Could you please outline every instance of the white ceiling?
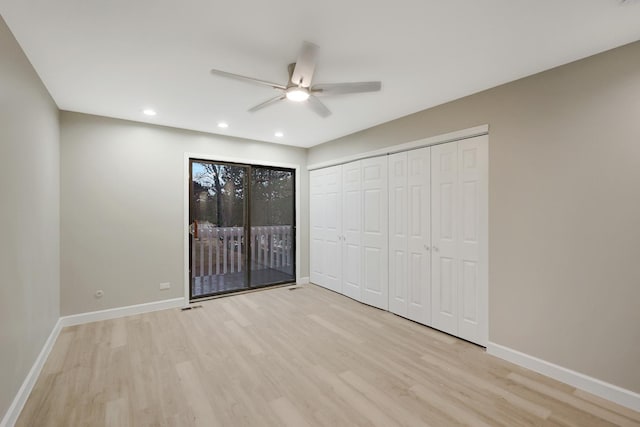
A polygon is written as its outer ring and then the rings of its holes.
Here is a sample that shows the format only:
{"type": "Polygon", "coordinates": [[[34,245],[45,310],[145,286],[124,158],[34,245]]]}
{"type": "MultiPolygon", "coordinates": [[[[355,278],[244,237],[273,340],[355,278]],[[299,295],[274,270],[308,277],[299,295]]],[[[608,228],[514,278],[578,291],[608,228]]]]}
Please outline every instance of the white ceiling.
{"type": "Polygon", "coordinates": [[[0,0],[0,12],[55,100],[62,109],[292,145],[308,147],[531,74],[640,39],[640,1],[607,0],[327,0],[311,2],[307,0],[134,0],[0,0]],[[215,68],[284,84],[287,79],[286,65],[295,60],[303,39],[321,46],[314,83],[382,80],[382,92],[350,95],[322,99],[333,114],[323,120],[304,105],[285,102],[251,114],[246,109],[278,94],[272,89],[210,75],[208,69],[215,68]],[[142,115],[142,108],[154,107],[159,114],[152,118],[142,115]],[[229,122],[228,130],[216,127],[219,121],[229,122]],[[276,130],[284,132],[282,139],[274,136],[276,130]]]}

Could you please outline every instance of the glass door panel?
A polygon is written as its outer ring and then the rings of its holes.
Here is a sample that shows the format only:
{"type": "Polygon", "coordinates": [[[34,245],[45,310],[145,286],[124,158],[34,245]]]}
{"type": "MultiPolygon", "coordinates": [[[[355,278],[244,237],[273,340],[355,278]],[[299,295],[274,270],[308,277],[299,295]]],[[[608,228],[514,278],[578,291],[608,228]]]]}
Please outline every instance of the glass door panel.
{"type": "Polygon", "coordinates": [[[190,164],[191,179],[190,210],[190,255],[191,299],[214,295],[248,288],[246,261],[245,234],[247,222],[247,201],[246,192],[249,167],[191,159],[190,164]]]}
{"type": "Polygon", "coordinates": [[[295,281],[295,177],[294,170],[257,166],[251,166],[251,187],[250,213],[251,235],[249,253],[251,261],[250,286],[257,287],[295,281]]]}

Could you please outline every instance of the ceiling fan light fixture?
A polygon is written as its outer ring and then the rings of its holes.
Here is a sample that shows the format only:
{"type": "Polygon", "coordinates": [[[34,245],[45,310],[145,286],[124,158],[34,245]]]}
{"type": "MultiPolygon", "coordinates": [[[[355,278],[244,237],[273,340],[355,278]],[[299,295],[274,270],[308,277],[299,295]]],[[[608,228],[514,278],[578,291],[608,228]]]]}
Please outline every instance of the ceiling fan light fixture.
{"type": "Polygon", "coordinates": [[[296,102],[300,102],[305,101],[309,98],[310,94],[306,88],[293,86],[295,87],[288,88],[286,92],[286,98],[292,101],[296,102]]]}

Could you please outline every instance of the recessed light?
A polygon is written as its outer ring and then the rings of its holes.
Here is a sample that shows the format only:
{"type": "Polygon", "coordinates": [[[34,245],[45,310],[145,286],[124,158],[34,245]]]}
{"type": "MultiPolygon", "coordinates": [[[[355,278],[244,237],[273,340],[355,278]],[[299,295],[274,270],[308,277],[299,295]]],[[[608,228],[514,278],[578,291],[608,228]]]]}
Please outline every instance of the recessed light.
{"type": "Polygon", "coordinates": [[[219,122],[217,126],[220,128],[227,128],[229,127],[228,123],[224,122],[219,122]]]}
{"type": "Polygon", "coordinates": [[[148,116],[154,116],[158,113],[155,110],[151,109],[144,109],[142,113],[148,116]]]}
{"type": "Polygon", "coordinates": [[[284,133],[279,131],[275,132],[275,137],[283,137],[284,135],[284,133]]]}

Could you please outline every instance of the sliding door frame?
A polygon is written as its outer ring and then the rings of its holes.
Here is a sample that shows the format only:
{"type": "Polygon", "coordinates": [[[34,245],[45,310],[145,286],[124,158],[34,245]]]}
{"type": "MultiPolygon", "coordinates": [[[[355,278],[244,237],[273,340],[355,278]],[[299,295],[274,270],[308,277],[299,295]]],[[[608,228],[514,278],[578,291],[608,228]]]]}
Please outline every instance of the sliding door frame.
{"type": "Polygon", "coordinates": [[[243,278],[245,289],[235,289],[202,295],[196,298],[192,295],[193,289],[191,281],[192,277],[192,273],[190,269],[193,264],[191,257],[193,254],[193,238],[188,238],[188,247],[189,259],[186,264],[187,272],[189,279],[189,290],[188,297],[189,301],[209,298],[229,293],[245,291],[250,289],[251,274],[248,256],[249,251],[250,239],[246,231],[250,229],[250,220],[249,216],[251,201],[251,175],[251,165],[245,164],[222,161],[217,161],[206,159],[189,157],[188,172],[188,185],[189,211],[187,221],[187,230],[193,222],[191,215],[195,207],[195,201],[193,198],[193,163],[204,162],[219,165],[229,166],[243,169],[245,174],[243,186],[244,197],[243,222],[243,227],[245,230],[245,244],[241,245],[242,251],[242,255],[245,261],[243,278]]]}
{"type": "MultiPolygon", "coordinates": [[[[200,153],[184,152],[183,184],[183,260],[184,304],[186,308],[191,302],[191,278],[189,273],[190,251],[190,235],[189,231],[190,215],[191,167],[191,162],[200,160],[210,162],[228,164],[235,166],[248,167],[249,171],[251,166],[270,168],[282,168],[294,170],[295,177],[294,184],[294,190],[295,200],[294,209],[295,223],[294,228],[295,238],[294,242],[295,258],[295,282],[300,283],[300,263],[301,259],[300,250],[301,246],[299,229],[300,219],[300,175],[301,165],[266,161],[257,159],[237,158],[222,156],[206,153],[200,153]]],[[[258,289],[266,286],[251,287],[247,282],[247,290],[258,289]]],[[[250,205],[250,200],[244,216],[248,217],[249,213],[248,209],[250,205]]],[[[246,189],[250,192],[250,181],[246,189]]],[[[246,252],[249,245],[245,245],[246,252]]]]}
{"type": "MultiPolygon", "coordinates": [[[[269,166],[262,164],[250,164],[249,169],[250,174],[248,177],[248,190],[247,229],[249,237],[250,235],[250,229],[253,224],[251,220],[251,216],[252,210],[251,205],[252,201],[253,181],[253,170],[258,168],[277,171],[289,170],[293,170],[294,175],[293,188],[294,193],[293,216],[295,224],[293,224],[293,231],[295,238],[292,243],[293,247],[293,253],[297,253],[297,237],[298,233],[297,226],[297,211],[298,211],[295,200],[297,196],[297,187],[296,183],[297,179],[297,173],[295,169],[281,166],[269,166]]],[[[287,280],[283,281],[257,285],[252,285],[251,265],[247,266],[248,277],[247,281],[248,289],[251,290],[258,289],[282,284],[291,283],[291,280],[287,280]]],[[[246,259],[253,261],[252,257],[248,256],[251,249],[251,245],[255,243],[253,241],[246,245],[246,259]]],[[[297,283],[297,271],[298,273],[297,256],[293,266],[294,268],[294,275],[297,283]]]]}

